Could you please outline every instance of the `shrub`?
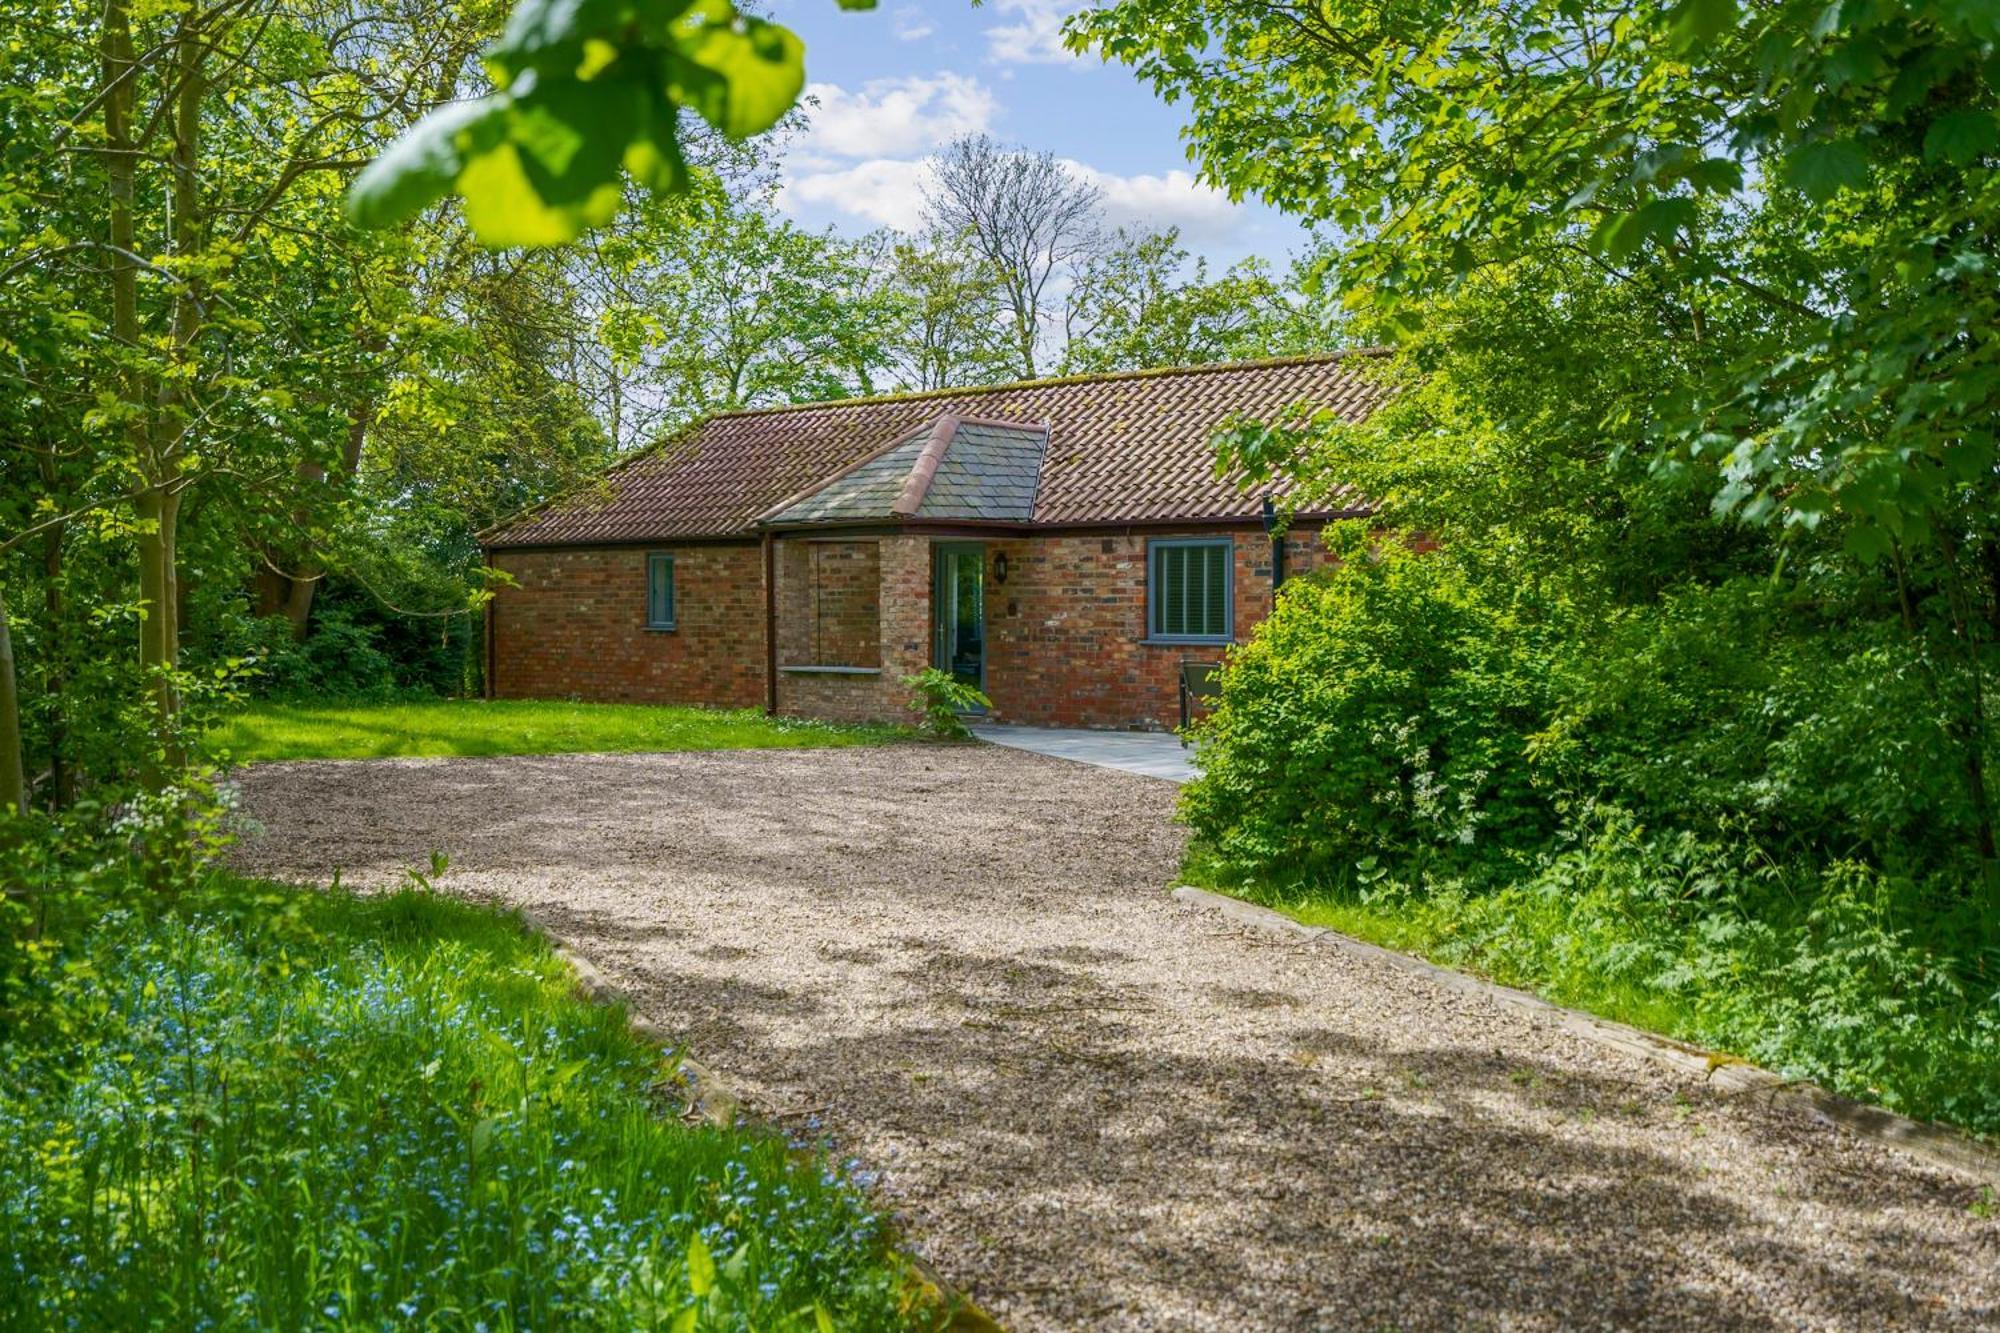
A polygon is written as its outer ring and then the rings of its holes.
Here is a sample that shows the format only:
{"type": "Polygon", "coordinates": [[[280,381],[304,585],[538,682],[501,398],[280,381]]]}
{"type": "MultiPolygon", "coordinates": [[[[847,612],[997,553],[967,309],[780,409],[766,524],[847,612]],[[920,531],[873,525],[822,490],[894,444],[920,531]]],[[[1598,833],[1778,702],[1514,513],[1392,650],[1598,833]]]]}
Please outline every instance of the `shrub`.
{"type": "Polygon", "coordinates": [[[991,700],[978,689],[960,682],[951,674],[936,668],[929,669],[903,677],[901,682],[914,693],[909,705],[910,710],[918,715],[922,729],[934,737],[959,740],[967,739],[970,734],[962,719],[963,713],[991,708],[991,700]]]}
{"type": "Polygon", "coordinates": [[[1919,935],[1918,887],[1849,860],[1818,868],[1804,861],[1770,862],[1737,829],[1711,840],[1684,831],[1650,832],[1626,810],[1599,806],[1580,822],[1584,837],[1531,878],[1484,896],[1411,906],[1428,914],[1443,956],[1574,1003],[1627,1009],[1676,1035],[1898,1110],[2000,1133],[2000,1000],[2000,984],[1978,956],[1975,935],[1944,926],[1919,935]]]}
{"type": "Polygon", "coordinates": [[[1827,625],[1802,595],[1760,578],[1678,586],[1653,602],[1618,609],[1562,648],[1555,661],[1553,721],[1531,750],[1539,783],[1589,802],[1610,799],[1652,822],[1718,834],[1724,826],[1782,856],[1804,854],[1826,865],[1861,850],[1878,864],[1901,872],[1977,875],[1968,857],[1974,821],[1953,739],[1934,695],[1937,674],[1921,643],[1882,625],[1827,625]]]}
{"type": "Polygon", "coordinates": [[[1390,860],[1410,873],[1459,874],[1482,862],[1508,864],[1551,832],[1553,811],[1532,782],[1526,747],[1545,717],[1547,672],[1536,631],[1510,607],[1491,597],[1445,553],[1417,554],[1396,540],[1374,541],[1361,524],[1330,533],[1343,559],[1337,569],[1289,583],[1274,614],[1227,661],[1219,707],[1197,730],[1199,781],[1188,789],[1182,810],[1198,838],[1237,868],[1269,877],[1340,882],[1390,860]]]}
{"type": "Polygon", "coordinates": [[[231,616],[222,640],[229,652],[250,662],[254,671],[254,694],[281,699],[336,699],[356,701],[385,701],[399,694],[396,665],[379,645],[379,631],[341,608],[316,608],[307,637],[295,641],[290,623],[284,616],[231,616]]]}
{"type": "Polygon", "coordinates": [[[1972,819],[1922,643],[1874,627],[1826,625],[1818,608],[1762,578],[1678,585],[1653,601],[1554,617],[1445,551],[1421,556],[1387,543],[1369,552],[1349,533],[1339,570],[1289,586],[1278,611],[1231,660],[1183,808],[1197,835],[1197,873],[1275,901],[1311,900],[1336,923],[1912,1113],[2000,1133],[2000,948],[1973,892],[1972,819]]]}

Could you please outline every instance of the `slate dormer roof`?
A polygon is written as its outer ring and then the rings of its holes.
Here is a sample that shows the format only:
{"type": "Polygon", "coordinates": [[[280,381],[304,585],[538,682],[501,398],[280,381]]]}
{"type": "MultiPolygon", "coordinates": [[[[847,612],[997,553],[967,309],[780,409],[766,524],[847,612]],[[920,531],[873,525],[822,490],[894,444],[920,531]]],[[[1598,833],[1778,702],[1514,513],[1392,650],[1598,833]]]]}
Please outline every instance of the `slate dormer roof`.
{"type": "Polygon", "coordinates": [[[946,413],[762,516],[759,524],[781,527],[916,519],[1027,523],[1032,521],[1038,483],[1049,436],[1047,425],[976,419],[946,413]]]}
{"type": "Polygon", "coordinates": [[[1215,475],[1213,436],[1234,419],[1272,420],[1304,407],[1360,421],[1385,399],[1387,391],[1370,369],[1380,352],[1358,351],[1334,355],[1111,374],[747,411],[714,416],[614,467],[599,483],[499,525],[482,535],[489,548],[641,543],[690,538],[751,537],[791,505],[880,505],[883,487],[895,486],[888,513],[915,475],[922,448],[946,417],[959,421],[922,495],[927,508],[913,518],[980,519],[990,509],[1038,526],[1257,520],[1265,493],[1245,493],[1234,475],[1215,475]],[[1001,484],[1040,433],[1038,465],[1026,519],[1019,518],[1020,486],[1001,484]],[[958,469],[969,458],[982,462],[968,474],[958,469]]]}

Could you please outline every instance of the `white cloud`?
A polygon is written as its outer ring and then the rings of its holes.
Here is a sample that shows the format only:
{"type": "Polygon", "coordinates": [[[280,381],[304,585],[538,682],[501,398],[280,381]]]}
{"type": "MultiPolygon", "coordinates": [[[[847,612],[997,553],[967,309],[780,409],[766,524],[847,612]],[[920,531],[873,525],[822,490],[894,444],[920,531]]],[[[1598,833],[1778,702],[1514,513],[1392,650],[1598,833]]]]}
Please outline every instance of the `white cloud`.
{"type": "Polygon", "coordinates": [[[1000,13],[1013,16],[1013,22],[987,27],[986,33],[992,58],[1003,63],[1071,63],[1077,58],[1063,46],[1062,21],[1081,6],[1071,0],[997,0],[995,7],[1000,13]]]}
{"type": "Polygon", "coordinates": [[[783,207],[796,213],[799,204],[813,204],[865,220],[873,224],[913,233],[921,228],[924,211],[924,187],[932,168],[924,160],[874,159],[842,169],[810,171],[795,176],[787,182],[782,199],[783,207]]]}
{"type": "Polygon", "coordinates": [[[1247,220],[1246,210],[1231,202],[1224,193],[1202,183],[1186,170],[1175,169],[1161,175],[1143,174],[1124,176],[1103,172],[1079,162],[1067,161],[1067,166],[1102,189],[1106,211],[1113,225],[1139,226],[1159,230],[1179,226],[1184,242],[1197,249],[1234,239],[1247,220]]]}
{"type": "Polygon", "coordinates": [[[892,30],[898,39],[908,42],[920,41],[935,34],[936,28],[918,5],[906,4],[897,7],[892,14],[892,30]]]}
{"type": "MultiPolygon", "coordinates": [[[[1252,215],[1184,170],[1128,176],[1105,172],[1070,159],[1064,164],[1103,190],[1107,219],[1111,224],[1155,229],[1180,228],[1183,241],[1197,251],[1239,241],[1252,215]]],[[[918,231],[923,223],[925,183],[930,180],[932,167],[927,160],[880,157],[844,166],[824,162],[795,162],[783,196],[783,207],[795,214],[807,206],[904,231],[918,231]]]]}
{"type": "Polygon", "coordinates": [[[994,96],[980,81],[946,71],[933,77],[915,76],[870,80],[856,92],[828,82],[809,85],[805,92],[817,105],[808,109],[808,128],[798,148],[807,158],[872,159],[919,153],[938,146],[957,136],[987,130],[998,108],[994,96]]]}

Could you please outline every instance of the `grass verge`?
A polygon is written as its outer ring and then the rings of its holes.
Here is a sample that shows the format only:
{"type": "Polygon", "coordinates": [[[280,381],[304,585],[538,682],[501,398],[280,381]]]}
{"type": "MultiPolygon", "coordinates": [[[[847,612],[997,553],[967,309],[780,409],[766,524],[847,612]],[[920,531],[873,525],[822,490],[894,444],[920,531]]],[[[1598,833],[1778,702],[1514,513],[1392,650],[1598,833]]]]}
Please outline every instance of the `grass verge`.
{"type": "Polygon", "coordinates": [[[687,751],[748,748],[798,748],[876,744],[913,735],[905,728],[844,726],[810,720],[768,717],[760,711],[548,701],[427,700],[379,704],[333,704],[258,703],[220,724],[211,741],[237,763],[300,759],[343,759],[687,751]]]}
{"type": "Polygon", "coordinates": [[[682,1123],[664,1057],[629,1033],[622,1012],[576,999],[569,971],[513,919],[418,891],[371,899],[227,879],[171,912],[111,911],[69,945],[71,955],[0,1009],[0,1262],[0,1327],[804,1329],[910,1327],[908,1276],[856,1181],[778,1138],[682,1123]]]}
{"type": "Polygon", "coordinates": [[[1183,881],[1270,907],[1301,921],[1539,995],[1556,1003],[1695,1044],[1911,1116],[1955,1126],[2000,1142],[2000,996],[1991,983],[1930,964],[1925,950],[1868,914],[1866,906],[1832,899],[1798,922],[1716,912],[1687,926],[1609,888],[1533,881],[1478,894],[1451,890],[1369,892],[1322,886],[1287,889],[1246,878],[1199,849],[1184,865],[1183,881]]]}
{"type": "Polygon", "coordinates": [[[1465,937],[1461,924],[1448,912],[1412,910],[1404,903],[1369,902],[1350,894],[1292,896],[1265,891],[1210,874],[1187,873],[1182,881],[1269,907],[1307,925],[1326,928],[1363,941],[1541,995],[1545,999],[1635,1027],[1681,1037],[1695,1025],[1686,1007],[1650,988],[1626,985],[1608,978],[1572,976],[1558,979],[1538,969],[1508,968],[1504,960],[1465,937]]]}

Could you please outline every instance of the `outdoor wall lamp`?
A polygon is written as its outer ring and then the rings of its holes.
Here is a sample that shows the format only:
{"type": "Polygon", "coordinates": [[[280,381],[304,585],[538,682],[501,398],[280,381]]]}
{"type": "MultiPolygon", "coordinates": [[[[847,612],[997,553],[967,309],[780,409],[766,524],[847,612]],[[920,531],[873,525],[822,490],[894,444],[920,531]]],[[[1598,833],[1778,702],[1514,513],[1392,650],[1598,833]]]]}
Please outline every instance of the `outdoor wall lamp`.
{"type": "Polygon", "coordinates": [[[1280,519],[1272,498],[1266,495],[1262,502],[1262,521],[1264,530],[1271,541],[1271,561],[1273,600],[1285,579],[1285,539],[1281,529],[1280,519]]]}
{"type": "Polygon", "coordinates": [[[993,571],[996,584],[1004,585],[1007,580],[1009,569],[1009,557],[1003,552],[996,555],[993,564],[993,571]]]}

